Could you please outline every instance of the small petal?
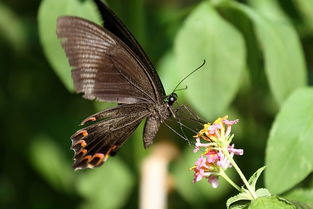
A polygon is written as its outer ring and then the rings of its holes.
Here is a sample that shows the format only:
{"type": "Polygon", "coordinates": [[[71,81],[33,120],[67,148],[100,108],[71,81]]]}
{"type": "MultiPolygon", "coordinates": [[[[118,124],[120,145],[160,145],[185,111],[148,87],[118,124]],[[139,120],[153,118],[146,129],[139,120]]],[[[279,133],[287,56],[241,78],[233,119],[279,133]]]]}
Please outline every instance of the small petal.
{"type": "Polygon", "coordinates": [[[209,134],[216,134],[216,132],[220,129],[221,129],[222,126],[219,124],[214,124],[209,127],[208,128],[209,134]]]}
{"type": "Polygon", "coordinates": [[[207,157],[207,162],[210,163],[214,163],[218,161],[219,159],[218,153],[214,150],[210,150],[205,156],[207,157]]]}
{"type": "Polygon", "coordinates": [[[194,169],[195,172],[194,175],[193,183],[200,181],[205,175],[204,170],[202,169],[194,169]]]}
{"type": "Polygon", "coordinates": [[[218,178],[219,177],[215,175],[211,175],[208,177],[208,181],[212,186],[213,188],[217,188],[219,185],[218,178]]]}
{"type": "Polygon", "coordinates": [[[228,151],[231,153],[235,154],[236,155],[243,155],[244,151],[243,149],[238,149],[234,148],[234,144],[232,144],[232,145],[228,147],[228,151]]]}
{"type": "MultiPolygon", "coordinates": [[[[221,151],[218,153],[219,159],[219,160],[216,164],[225,170],[226,169],[230,167],[231,167],[231,165],[229,161],[221,151]]],[[[233,155],[234,154],[230,154],[231,158],[233,155]]]]}
{"type": "Polygon", "coordinates": [[[223,119],[223,123],[226,125],[232,126],[233,125],[238,123],[239,121],[239,119],[233,120],[229,120],[225,119],[224,121],[223,119]]]}
{"type": "Polygon", "coordinates": [[[225,137],[228,137],[230,135],[231,131],[231,126],[228,126],[226,130],[225,137]]]}
{"type": "Polygon", "coordinates": [[[206,158],[202,156],[201,155],[195,163],[196,168],[198,169],[202,169],[202,167],[206,167],[206,158]]]}
{"type": "Polygon", "coordinates": [[[200,148],[197,146],[195,146],[195,148],[193,150],[194,153],[198,152],[200,148]]]}
{"type": "Polygon", "coordinates": [[[200,138],[197,138],[196,141],[195,145],[195,149],[199,149],[201,147],[205,147],[205,148],[210,146],[210,144],[208,143],[201,143],[200,138]]]}

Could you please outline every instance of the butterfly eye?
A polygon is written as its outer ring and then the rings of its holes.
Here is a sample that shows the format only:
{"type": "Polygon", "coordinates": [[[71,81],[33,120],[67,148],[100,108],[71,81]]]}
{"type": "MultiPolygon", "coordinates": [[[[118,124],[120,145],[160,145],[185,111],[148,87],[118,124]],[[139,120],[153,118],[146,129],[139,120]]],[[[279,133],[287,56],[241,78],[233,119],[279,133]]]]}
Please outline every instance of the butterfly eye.
{"type": "Polygon", "coordinates": [[[173,104],[177,99],[177,94],[176,93],[172,93],[168,98],[168,102],[167,102],[169,106],[172,106],[173,104]]]}

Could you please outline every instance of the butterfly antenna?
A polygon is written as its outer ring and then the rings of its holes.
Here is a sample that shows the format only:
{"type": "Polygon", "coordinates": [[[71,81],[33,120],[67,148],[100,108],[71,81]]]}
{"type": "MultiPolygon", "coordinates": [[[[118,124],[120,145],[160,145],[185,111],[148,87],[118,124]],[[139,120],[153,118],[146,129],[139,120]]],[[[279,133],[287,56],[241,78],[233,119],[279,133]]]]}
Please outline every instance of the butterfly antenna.
{"type": "Polygon", "coordinates": [[[173,91],[174,92],[175,92],[179,85],[191,75],[200,69],[205,65],[206,61],[205,59],[204,59],[202,64],[194,70],[191,72],[180,81],[176,86],[173,91]]]}
{"type": "Polygon", "coordinates": [[[175,92],[185,90],[188,88],[187,84],[184,88],[176,89],[175,92]]]}

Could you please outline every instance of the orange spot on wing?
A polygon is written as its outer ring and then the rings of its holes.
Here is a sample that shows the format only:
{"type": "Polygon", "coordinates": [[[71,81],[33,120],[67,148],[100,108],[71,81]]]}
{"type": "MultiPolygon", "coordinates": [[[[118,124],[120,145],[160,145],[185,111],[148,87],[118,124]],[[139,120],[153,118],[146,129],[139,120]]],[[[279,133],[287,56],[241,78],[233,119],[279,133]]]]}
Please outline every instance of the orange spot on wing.
{"type": "Polygon", "coordinates": [[[104,154],[100,153],[96,153],[98,154],[93,155],[93,158],[97,158],[96,157],[100,159],[104,158],[104,154]]]}
{"type": "Polygon", "coordinates": [[[99,158],[99,159],[95,165],[94,164],[95,167],[102,163],[103,162],[104,162],[105,155],[101,153],[95,153],[97,154],[93,155],[92,160],[91,158],[90,162],[94,160],[95,158],[99,158]]]}
{"type": "Polygon", "coordinates": [[[104,157],[104,161],[106,161],[108,159],[111,152],[116,150],[117,146],[115,145],[113,145],[106,153],[104,157]]]}
{"type": "Polygon", "coordinates": [[[88,155],[84,157],[82,161],[85,161],[86,159],[87,163],[92,159],[92,156],[90,155],[88,155]]]}
{"type": "Polygon", "coordinates": [[[83,125],[88,122],[95,121],[96,121],[96,118],[94,117],[91,117],[87,118],[80,123],[83,125]]]}
{"type": "Polygon", "coordinates": [[[74,158],[75,160],[80,158],[84,156],[87,152],[87,150],[86,149],[82,149],[79,153],[75,154],[74,158]]]}
{"type": "Polygon", "coordinates": [[[73,145],[74,146],[78,145],[78,144],[82,145],[80,146],[83,147],[87,146],[87,142],[86,144],[85,140],[79,140],[78,142],[73,145]]]}
{"type": "Polygon", "coordinates": [[[106,154],[104,157],[103,161],[107,161],[108,157],[109,159],[109,154],[106,154]]]}
{"type": "Polygon", "coordinates": [[[86,136],[88,136],[88,132],[86,130],[82,130],[80,133],[81,134],[85,137],[86,136]]]}
{"type": "Polygon", "coordinates": [[[82,149],[81,151],[82,155],[84,155],[88,152],[87,151],[86,149],[82,149]]]}
{"type": "Polygon", "coordinates": [[[88,134],[87,130],[80,130],[78,131],[71,137],[75,138],[79,136],[80,137],[79,135],[82,135],[83,137],[88,136],[88,134]]]}

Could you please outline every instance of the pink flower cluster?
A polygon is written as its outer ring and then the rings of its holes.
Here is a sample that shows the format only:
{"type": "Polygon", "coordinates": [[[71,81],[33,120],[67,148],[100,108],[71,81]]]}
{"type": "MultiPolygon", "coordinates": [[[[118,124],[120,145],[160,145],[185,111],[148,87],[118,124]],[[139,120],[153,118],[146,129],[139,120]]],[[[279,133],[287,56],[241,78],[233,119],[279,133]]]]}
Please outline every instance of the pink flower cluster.
{"type": "Polygon", "coordinates": [[[194,178],[193,183],[198,182],[205,177],[214,189],[219,186],[218,178],[221,172],[232,166],[229,160],[225,155],[227,151],[227,156],[232,157],[235,155],[243,155],[243,149],[234,149],[234,144],[230,145],[231,140],[233,136],[230,135],[231,131],[231,126],[237,123],[240,120],[228,121],[226,116],[218,119],[211,125],[210,123],[204,125],[204,128],[198,132],[196,136],[196,140],[194,152],[198,152],[202,148],[204,148],[204,152],[200,156],[195,163],[195,165],[191,168],[194,172],[194,178]],[[202,143],[201,140],[205,141],[207,143],[202,143]]]}

